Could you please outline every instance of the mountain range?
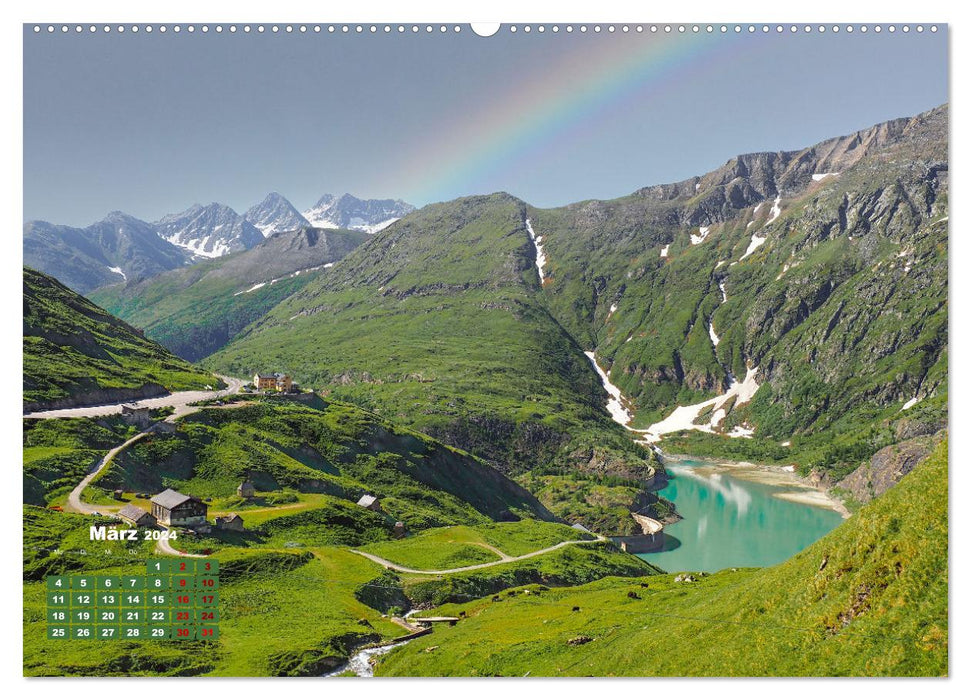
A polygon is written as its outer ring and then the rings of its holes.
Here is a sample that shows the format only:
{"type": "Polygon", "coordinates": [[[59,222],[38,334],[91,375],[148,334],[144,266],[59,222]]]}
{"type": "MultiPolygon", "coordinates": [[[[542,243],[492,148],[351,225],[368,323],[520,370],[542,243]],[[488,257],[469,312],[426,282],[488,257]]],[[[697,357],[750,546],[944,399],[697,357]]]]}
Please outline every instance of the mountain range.
{"type": "Polygon", "coordinates": [[[273,192],[242,215],[221,203],[197,204],[182,212],[168,215],[151,224],[119,211],[112,212],[103,220],[84,228],[57,225],[42,221],[29,221],[24,226],[24,264],[56,276],[74,290],[83,293],[127,281],[141,281],[168,270],[252,248],[274,233],[311,227],[336,228],[375,233],[415,208],[399,200],[362,200],[347,194],[341,196],[325,195],[303,215],[280,193],[273,192]]]}
{"type": "Polygon", "coordinates": [[[911,118],[895,120],[796,151],[739,156],[711,173],[674,184],[646,188],[625,197],[540,210],[508,194],[470,197],[424,207],[369,240],[336,266],[271,311],[207,361],[210,367],[237,374],[271,355],[281,368],[328,392],[375,407],[459,447],[484,455],[513,474],[540,465],[633,478],[645,474],[625,445],[631,436],[655,444],[663,436],[699,438],[703,455],[731,451],[846,473],[892,440],[899,420],[926,411],[928,431],[938,430],[947,408],[947,108],[942,107],[911,118]],[[603,428],[609,396],[585,352],[591,354],[621,397],[626,427],[603,428]]]}
{"type": "Polygon", "coordinates": [[[367,239],[368,234],[357,231],[303,227],[296,230],[273,233],[250,249],[173,270],[142,280],[101,288],[89,294],[93,301],[124,317],[144,330],[147,335],[187,360],[197,361],[221,348],[246,326],[260,318],[277,304],[303,287],[367,239]]]}
{"type": "MultiPolygon", "coordinates": [[[[263,253],[208,262],[140,284],[136,279],[94,297],[114,314],[146,328],[149,336],[214,370],[242,377],[270,364],[329,396],[354,402],[479,456],[509,475],[557,474],[585,502],[557,515],[576,515],[611,488],[610,499],[636,506],[628,486],[649,483],[662,472],[648,447],[793,464],[806,473],[814,469],[836,482],[896,440],[939,432],[947,419],[947,106],[911,118],[897,119],[795,151],[741,155],[708,174],[643,189],[624,197],[540,210],[505,192],[423,206],[375,235],[315,246],[299,236],[279,239],[278,246],[296,245],[293,258],[279,258],[287,273],[254,274],[280,254],[271,246],[263,253]]],[[[295,210],[273,194],[251,216],[267,228],[276,214],[292,219],[295,210]]]]}

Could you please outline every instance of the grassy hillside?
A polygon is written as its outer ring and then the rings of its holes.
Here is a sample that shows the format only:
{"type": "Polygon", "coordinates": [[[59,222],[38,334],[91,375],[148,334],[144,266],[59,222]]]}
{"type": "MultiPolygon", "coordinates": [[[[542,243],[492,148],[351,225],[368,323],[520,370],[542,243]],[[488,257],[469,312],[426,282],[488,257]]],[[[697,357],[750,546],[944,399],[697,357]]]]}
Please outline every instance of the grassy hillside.
{"type": "Polygon", "coordinates": [[[218,378],[196,368],[145,337],[136,329],[121,321],[48,276],[24,267],[23,290],[23,395],[24,411],[59,404],[67,405],[124,400],[135,396],[159,394],[169,390],[201,389],[208,385],[220,385],[218,378]]]}
{"type": "Polygon", "coordinates": [[[438,630],[433,645],[420,640],[393,651],[378,665],[378,675],[596,675],[752,676],[855,675],[939,676],[948,674],[948,475],[946,442],[895,487],[818,542],[781,565],[762,570],[727,570],[684,584],[671,575],[642,578],[608,578],[583,586],[542,591],[542,595],[509,595],[441,607],[434,612],[451,615],[460,609],[468,616],[455,627],[438,630]]]}
{"type": "Polygon", "coordinates": [[[24,673],[28,676],[185,676],[204,675],[247,676],[319,675],[341,664],[355,645],[400,635],[404,632],[358,598],[358,590],[382,574],[380,567],[343,549],[322,547],[310,552],[228,552],[220,557],[220,639],[216,642],[92,642],[47,640],[44,575],[74,571],[101,574],[144,573],[144,560],[152,555],[148,549],[132,555],[124,543],[107,543],[83,557],[72,553],[88,544],[87,529],[92,519],[25,506],[24,673]],[[66,553],[55,557],[33,549],[40,544],[49,549],[59,545],[66,553]]]}
{"type": "MultiPolygon", "coordinates": [[[[230,511],[244,505],[236,496],[236,487],[248,477],[261,497],[256,509],[288,503],[279,497],[290,493],[294,502],[307,508],[297,520],[309,521],[314,508],[343,508],[340,503],[355,503],[366,492],[381,498],[385,538],[397,518],[414,531],[450,524],[469,524],[521,517],[553,519],[552,515],[525,490],[474,457],[422,435],[394,425],[355,406],[336,402],[319,402],[311,407],[294,401],[266,399],[243,402],[242,406],[209,408],[180,420],[177,432],[150,436],[119,455],[93,483],[94,491],[158,492],[168,487],[215,499],[212,507],[230,511]]],[[[346,512],[355,521],[373,514],[356,505],[346,512]]],[[[337,513],[320,517],[319,530],[334,524],[337,513]]]]}
{"type": "Polygon", "coordinates": [[[107,417],[96,420],[83,418],[51,420],[23,419],[23,503],[44,506],[65,495],[83,478],[108,450],[134,436],[137,431],[135,427],[127,424],[117,417],[107,417]]]}
{"type": "MultiPolygon", "coordinates": [[[[221,348],[246,326],[260,318],[280,302],[305,286],[314,278],[328,271],[323,267],[338,261],[367,239],[367,234],[355,231],[304,229],[274,234],[252,249],[174,270],[136,282],[102,288],[90,295],[94,301],[125,320],[144,329],[146,335],[180,356],[193,361],[201,359],[221,348]]],[[[248,368],[244,376],[252,375],[254,368],[248,368]]]]}
{"type": "Polygon", "coordinates": [[[358,403],[485,458],[504,471],[514,473],[540,465],[646,479],[654,468],[650,452],[637,446],[604,412],[607,397],[582,349],[549,314],[541,300],[532,249],[524,224],[525,204],[507,195],[500,194],[429,205],[376,235],[329,271],[280,305],[209,360],[208,365],[237,373],[257,365],[285,368],[304,384],[323,389],[324,394],[358,403]]]}

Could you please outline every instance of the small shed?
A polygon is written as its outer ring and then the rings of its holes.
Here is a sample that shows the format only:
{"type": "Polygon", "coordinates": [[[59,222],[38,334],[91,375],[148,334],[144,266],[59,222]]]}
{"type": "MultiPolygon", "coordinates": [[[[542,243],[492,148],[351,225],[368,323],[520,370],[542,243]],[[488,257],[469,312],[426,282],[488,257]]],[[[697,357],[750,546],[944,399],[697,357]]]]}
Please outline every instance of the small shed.
{"type": "Polygon", "coordinates": [[[153,422],[150,408],[129,404],[123,404],[121,410],[121,414],[123,419],[126,423],[142,427],[146,427],[153,422]]]}
{"type": "Polygon", "coordinates": [[[249,499],[255,495],[255,487],[253,483],[248,480],[244,480],[237,488],[237,495],[240,497],[249,499]]]}
{"type": "Polygon", "coordinates": [[[235,513],[230,513],[225,516],[217,516],[215,519],[215,528],[220,529],[241,532],[244,530],[244,525],[243,518],[239,515],[235,513]]]}
{"type": "Polygon", "coordinates": [[[156,518],[144,510],[132,504],[128,504],[121,509],[117,514],[120,518],[128,522],[137,527],[153,527],[157,523],[156,518]]]}
{"type": "Polygon", "coordinates": [[[401,538],[405,537],[406,533],[406,527],[403,521],[397,521],[394,525],[393,531],[393,535],[397,538],[401,538]]]}
{"type": "Polygon", "coordinates": [[[375,495],[366,494],[361,497],[357,503],[358,506],[377,512],[381,510],[380,500],[375,495]]]}

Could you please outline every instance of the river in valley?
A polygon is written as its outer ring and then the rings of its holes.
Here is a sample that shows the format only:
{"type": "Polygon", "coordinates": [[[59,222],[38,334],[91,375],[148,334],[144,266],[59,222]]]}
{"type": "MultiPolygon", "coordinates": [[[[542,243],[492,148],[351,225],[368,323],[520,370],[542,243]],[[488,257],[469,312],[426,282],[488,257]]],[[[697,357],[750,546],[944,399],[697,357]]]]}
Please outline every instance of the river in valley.
{"type": "Polygon", "coordinates": [[[779,563],[816,541],[842,522],[842,516],[833,509],[807,503],[821,496],[818,492],[803,488],[790,475],[751,467],[735,467],[688,459],[665,461],[670,477],[668,485],[657,493],[674,503],[684,520],[665,526],[666,551],[637,555],[667,571],[716,571],[731,567],[762,567],[779,563]]]}

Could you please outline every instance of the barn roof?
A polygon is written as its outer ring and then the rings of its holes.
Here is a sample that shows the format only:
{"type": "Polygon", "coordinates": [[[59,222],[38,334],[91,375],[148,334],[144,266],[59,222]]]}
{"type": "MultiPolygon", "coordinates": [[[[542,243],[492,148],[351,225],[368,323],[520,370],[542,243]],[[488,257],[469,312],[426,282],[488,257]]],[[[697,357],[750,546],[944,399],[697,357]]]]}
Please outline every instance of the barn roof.
{"type": "Polygon", "coordinates": [[[166,490],[154,496],[151,500],[151,502],[169,510],[190,500],[193,500],[191,496],[183,494],[171,489],[166,490]]]}
{"type": "Polygon", "coordinates": [[[146,511],[132,504],[127,504],[116,513],[121,517],[131,521],[136,522],[140,519],[148,514],[146,511]]]}
{"type": "Polygon", "coordinates": [[[360,506],[367,507],[375,503],[379,499],[372,495],[366,494],[361,497],[357,503],[360,506]]]}

